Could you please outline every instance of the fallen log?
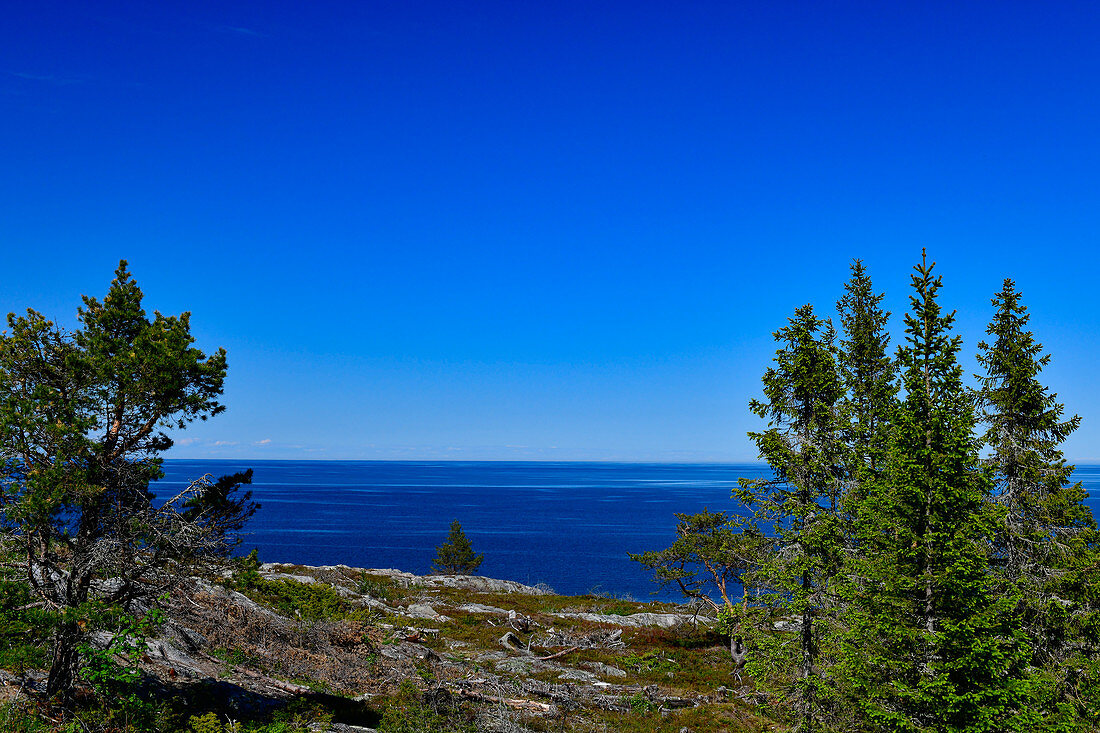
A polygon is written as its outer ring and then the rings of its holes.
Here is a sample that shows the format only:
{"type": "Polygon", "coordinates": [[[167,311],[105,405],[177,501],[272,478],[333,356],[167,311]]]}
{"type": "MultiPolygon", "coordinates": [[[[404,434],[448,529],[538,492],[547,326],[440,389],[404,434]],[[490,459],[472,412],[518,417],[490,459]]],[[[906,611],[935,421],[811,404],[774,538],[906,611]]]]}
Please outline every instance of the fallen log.
{"type": "Polygon", "coordinates": [[[541,657],[537,657],[538,661],[547,661],[559,658],[579,649],[580,648],[576,646],[574,646],[558,652],[547,656],[541,657]]]}
{"type": "Polygon", "coordinates": [[[547,713],[552,712],[554,708],[551,704],[518,698],[506,698],[489,695],[471,690],[463,689],[459,689],[458,692],[461,696],[480,701],[502,704],[513,709],[547,713]]]}

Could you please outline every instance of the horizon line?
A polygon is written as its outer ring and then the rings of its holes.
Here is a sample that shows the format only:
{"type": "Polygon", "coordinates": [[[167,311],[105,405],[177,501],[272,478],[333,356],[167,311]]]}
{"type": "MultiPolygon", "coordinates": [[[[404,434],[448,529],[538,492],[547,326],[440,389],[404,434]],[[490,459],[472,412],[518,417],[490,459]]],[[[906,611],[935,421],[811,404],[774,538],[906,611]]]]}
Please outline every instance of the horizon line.
{"type": "Polygon", "coordinates": [[[687,460],[672,461],[668,460],[604,459],[548,459],[528,458],[524,459],[504,458],[320,458],[314,458],[196,457],[163,457],[164,461],[213,461],[236,462],[261,461],[273,462],[277,461],[294,462],[380,462],[397,463],[420,462],[451,463],[621,463],[679,465],[689,464],[708,465],[741,465],[752,464],[767,465],[765,461],[733,460],[717,460],[713,461],[687,460]]]}
{"type": "MultiPolygon", "coordinates": [[[[502,458],[481,459],[463,458],[273,458],[243,457],[239,458],[225,457],[193,457],[181,458],[165,457],[161,460],[171,461],[272,462],[350,462],[391,463],[591,463],[649,464],[654,465],[768,465],[766,461],[756,460],[648,460],[626,459],[544,459],[530,458],[524,459],[502,458]]],[[[1100,465],[1100,458],[1083,458],[1081,459],[1066,459],[1066,463],[1073,466],[1084,465],[1100,465]]]]}

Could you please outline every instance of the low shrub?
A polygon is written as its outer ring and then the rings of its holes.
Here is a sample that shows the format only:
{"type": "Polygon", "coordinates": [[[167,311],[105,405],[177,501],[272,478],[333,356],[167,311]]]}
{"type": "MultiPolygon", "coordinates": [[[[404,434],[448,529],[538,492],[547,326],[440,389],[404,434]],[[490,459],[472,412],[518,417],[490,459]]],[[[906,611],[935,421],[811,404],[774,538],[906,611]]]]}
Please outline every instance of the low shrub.
{"type": "Polygon", "coordinates": [[[319,583],[308,584],[287,580],[271,580],[257,578],[241,591],[253,600],[269,607],[290,618],[299,618],[305,621],[328,621],[348,619],[366,620],[370,615],[368,610],[354,606],[331,586],[319,583]]]}
{"type": "Polygon", "coordinates": [[[0,578],[0,668],[20,674],[26,670],[43,667],[48,663],[48,642],[56,623],[56,615],[34,605],[27,584],[0,578]]]}
{"type": "Polygon", "coordinates": [[[475,733],[475,726],[462,709],[446,691],[440,690],[433,693],[421,693],[410,681],[405,681],[400,686],[396,694],[386,703],[379,728],[382,733],[475,733]]]}
{"type": "Polygon", "coordinates": [[[376,599],[387,602],[392,602],[398,600],[401,595],[397,590],[391,579],[371,575],[363,573],[360,577],[357,590],[360,594],[369,596],[376,599]]]}

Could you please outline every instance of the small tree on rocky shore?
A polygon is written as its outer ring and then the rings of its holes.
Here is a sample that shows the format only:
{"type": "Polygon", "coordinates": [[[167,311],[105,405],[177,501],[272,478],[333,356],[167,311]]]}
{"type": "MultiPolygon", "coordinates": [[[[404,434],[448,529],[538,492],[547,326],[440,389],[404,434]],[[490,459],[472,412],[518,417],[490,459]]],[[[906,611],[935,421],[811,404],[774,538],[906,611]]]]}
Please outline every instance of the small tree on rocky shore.
{"type": "Polygon", "coordinates": [[[470,541],[463,531],[458,520],[454,520],[451,524],[447,541],[437,547],[437,555],[433,562],[433,571],[439,573],[468,575],[474,573],[482,563],[484,555],[474,553],[470,541]]]}
{"type": "Polygon", "coordinates": [[[751,514],[740,513],[712,512],[705,509],[693,515],[677,513],[676,541],[666,549],[641,553],[627,553],[630,559],[653,571],[655,580],[664,588],[677,587],[684,597],[709,606],[719,619],[719,628],[729,636],[731,656],[740,667],[746,661],[742,621],[749,603],[745,588],[745,576],[755,570],[765,558],[771,541],[762,531],[751,514]],[[742,603],[738,606],[738,594],[742,603]],[[716,590],[719,598],[713,597],[716,590]]]}

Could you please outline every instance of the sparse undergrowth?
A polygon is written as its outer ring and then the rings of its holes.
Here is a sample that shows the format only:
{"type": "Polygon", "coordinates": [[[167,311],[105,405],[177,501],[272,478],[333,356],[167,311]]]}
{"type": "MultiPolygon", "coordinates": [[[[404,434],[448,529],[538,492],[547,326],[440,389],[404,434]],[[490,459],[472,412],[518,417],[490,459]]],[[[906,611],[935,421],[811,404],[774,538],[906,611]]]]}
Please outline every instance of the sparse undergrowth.
{"type": "MultiPolygon", "coordinates": [[[[262,570],[254,557],[240,560],[235,574],[219,582],[262,607],[233,606],[233,593],[202,591],[191,600],[178,599],[179,622],[197,630],[208,646],[195,654],[209,661],[209,679],[184,682],[146,665],[129,704],[118,708],[89,693],[77,708],[52,708],[34,696],[15,699],[0,710],[0,730],[16,733],[108,733],[287,733],[329,730],[329,722],[368,725],[386,733],[472,733],[479,730],[522,731],[727,731],[731,733],[774,729],[746,703],[721,691],[741,688],[721,636],[704,625],[687,623],[670,629],[624,627],[554,614],[591,613],[613,616],[684,610],[669,604],[651,604],[602,597],[472,591],[372,573],[290,566],[262,570]],[[266,693],[245,705],[228,699],[255,678],[253,689],[281,685],[281,694],[266,693]],[[510,630],[530,652],[506,651],[499,641],[510,630]],[[409,605],[429,606],[444,618],[409,618],[409,605]],[[503,611],[458,611],[463,604],[503,611]],[[301,582],[288,576],[311,576],[315,582],[301,582]],[[365,703],[351,699],[366,691],[365,703]]],[[[26,633],[27,617],[8,611],[1,626],[9,668],[42,666],[41,634],[26,633]],[[22,647],[11,642],[26,637],[22,647]]]]}

